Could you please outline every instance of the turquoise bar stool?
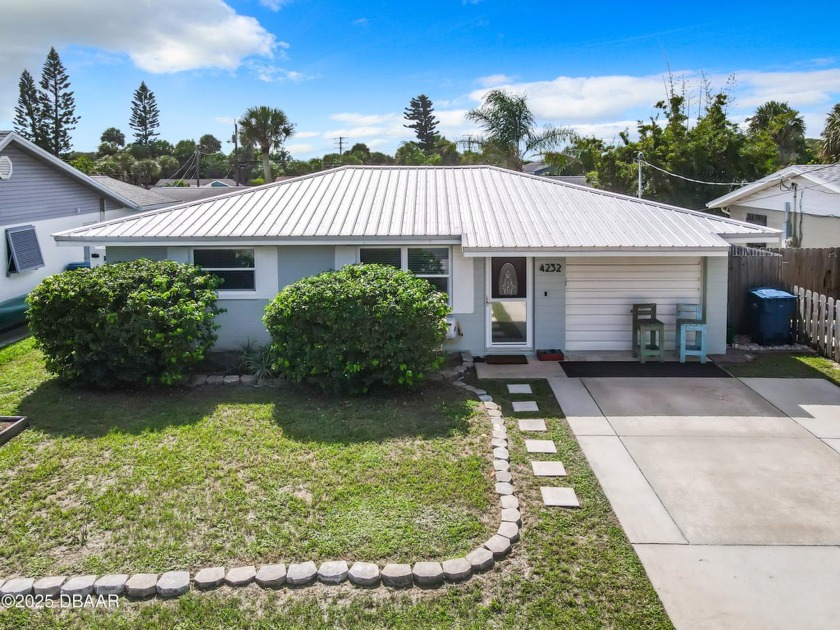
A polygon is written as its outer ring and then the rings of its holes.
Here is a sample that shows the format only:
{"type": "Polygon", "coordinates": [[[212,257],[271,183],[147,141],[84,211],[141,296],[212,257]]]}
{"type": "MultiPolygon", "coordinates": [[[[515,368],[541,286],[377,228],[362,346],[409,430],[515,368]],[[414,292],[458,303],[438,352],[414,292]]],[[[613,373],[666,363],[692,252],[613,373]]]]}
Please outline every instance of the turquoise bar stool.
{"type": "Polygon", "coordinates": [[[706,345],[707,329],[700,304],[677,303],[676,330],[677,347],[681,363],[686,363],[686,356],[699,356],[701,363],[707,363],[706,345]],[[693,345],[688,344],[688,333],[693,333],[693,345]]]}
{"type": "Polygon", "coordinates": [[[633,357],[639,357],[641,363],[645,363],[647,358],[657,358],[661,363],[664,359],[664,324],[656,318],[656,304],[652,303],[632,305],[633,329],[632,343],[633,345],[633,357]]]}

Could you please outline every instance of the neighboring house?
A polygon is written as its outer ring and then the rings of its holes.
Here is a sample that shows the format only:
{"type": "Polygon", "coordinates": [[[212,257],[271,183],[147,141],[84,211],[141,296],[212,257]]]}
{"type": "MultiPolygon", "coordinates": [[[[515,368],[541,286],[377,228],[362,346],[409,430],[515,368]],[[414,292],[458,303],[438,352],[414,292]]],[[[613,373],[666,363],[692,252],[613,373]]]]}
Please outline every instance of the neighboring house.
{"type": "Polygon", "coordinates": [[[155,188],[151,189],[156,192],[180,203],[189,202],[206,199],[228,194],[234,190],[244,190],[251,187],[241,186],[237,188],[221,187],[205,187],[175,187],[155,188]]]}
{"type": "Polygon", "coordinates": [[[113,192],[132,202],[139,211],[146,211],[173,205],[180,200],[169,196],[168,191],[163,191],[149,190],[140,186],[133,185],[111,177],[102,175],[94,175],[90,177],[96,182],[107,188],[113,192]]]}
{"type": "Polygon", "coordinates": [[[224,188],[237,187],[238,185],[235,180],[231,179],[202,178],[194,179],[161,179],[153,186],[157,188],[164,187],[190,187],[213,188],[224,188]]]}
{"type": "Polygon", "coordinates": [[[549,175],[545,177],[553,180],[567,183],[590,188],[593,188],[592,184],[588,183],[585,175],[563,176],[559,176],[549,175]]]}
{"type": "Polygon", "coordinates": [[[554,175],[557,169],[553,166],[540,162],[533,162],[523,165],[522,172],[530,175],[545,176],[554,175]]]}
{"type": "Polygon", "coordinates": [[[416,273],[447,294],[462,335],[448,348],[468,350],[475,354],[532,352],[546,347],[570,350],[630,350],[631,341],[631,304],[657,302],[659,316],[667,325],[667,342],[673,347],[676,303],[702,303],[707,316],[710,354],[725,351],[728,250],[731,244],[760,241],[778,244],[779,231],[733,220],[488,166],[450,167],[347,166],[214,198],[59,233],[54,236],[60,245],[107,245],[109,261],[144,257],[196,263],[221,276],[227,284],[219,291],[220,305],[228,311],[219,317],[219,349],[235,349],[248,340],[265,341],[269,338],[262,322],[264,308],[281,288],[299,279],[357,262],[390,264],[416,273]]]}
{"type": "Polygon", "coordinates": [[[827,165],[792,165],[705,204],[710,208],[718,208],[728,212],[731,218],[777,229],[783,231],[783,239],[789,246],[819,248],[840,246],[840,164],[827,165]]]}
{"type": "Polygon", "coordinates": [[[0,232],[3,270],[0,274],[0,303],[14,301],[16,312],[20,313],[22,298],[47,276],[64,270],[68,264],[89,261],[90,248],[80,244],[71,248],[57,247],[51,233],[126,215],[136,211],[139,206],[125,196],[77,170],[13,132],[0,132],[0,232]]]}

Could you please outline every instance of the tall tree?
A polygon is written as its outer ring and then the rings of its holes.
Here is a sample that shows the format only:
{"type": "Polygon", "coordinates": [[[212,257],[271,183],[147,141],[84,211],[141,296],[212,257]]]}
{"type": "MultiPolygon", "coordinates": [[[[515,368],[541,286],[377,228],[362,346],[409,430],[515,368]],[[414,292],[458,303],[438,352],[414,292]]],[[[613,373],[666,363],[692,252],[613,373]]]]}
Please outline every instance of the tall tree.
{"type": "Polygon", "coordinates": [[[15,109],[14,128],[21,136],[40,146],[42,145],[44,132],[38,92],[35,82],[28,70],[24,69],[19,79],[19,96],[17,105],[15,109]]]}
{"type": "Polygon", "coordinates": [[[199,149],[202,154],[211,154],[221,152],[221,141],[211,134],[204,134],[199,140],[199,149]]]}
{"type": "Polygon", "coordinates": [[[561,149],[562,145],[573,137],[573,133],[567,129],[548,126],[538,130],[535,118],[528,106],[525,95],[510,94],[500,89],[494,89],[487,93],[481,106],[477,109],[469,111],[466,116],[468,120],[478,123],[483,128],[485,135],[479,142],[484,152],[490,160],[513,170],[521,171],[526,155],[536,153],[550,157],[561,149]]]}
{"type": "Polygon", "coordinates": [[[159,135],[156,131],[159,126],[159,111],[154,93],[147,86],[143,80],[139,87],[135,90],[131,106],[131,113],[129,125],[134,131],[135,143],[140,145],[147,146],[159,135]]]}
{"type": "Polygon", "coordinates": [[[100,142],[107,142],[115,145],[119,147],[125,147],[125,136],[123,132],[117,128],[113,127],[110,127],[103,132],[100,138],[100,142]]]}
{"type": "Polygon", "coordinates": [[[263,106],[256,106],[248,109],[239,120],[240,139],[243,145],[259,147],[262,155],[264,178],[265,183],[271,182],[271,170],[270,153],[272,148],[279,149],[284,141],[294,133],[294,124],[290,123],[282,109],[263,106]]]}
{"type": "Polygon", "coordinates": [[[805,124],[799,112],[789,106],[787,102],[769,101],[757,108],[753,116],[747,119],[749,133],[755,135],[766,134],[776,146],[779,154],[777,167],[781,167],[796,163],[800,160],[806,151],[805,142],[805,124]]]}
{"type": "Polygon", "coordinates": [[[426,95],[423,94],[411,99],[409,107],[404,110],[404,118],[412,123],[404,125],[404,127],[414,129],[418,144],[422,150],[428,154],[434,151],[436,139],[436,134],[435,130],[438,124],[437,118],[433,115],[434,110],[432,102],[426,95]]]}
{"type": "Polygon", "coordinates": [[[840,103],[836,103],[830,111],[827,117],[824,129],[821,135],[820,158],[827,163],[833,163],[840,162],[840,103]]]}
{"type": "Polygon", "coordinates": [[[69,90],[70,82],[65,68],[56,50],[53,46],[49,52],[43,67],[40,80],[39,103],[44,132],[42,148],[57,156],[69,154],[72,145],[70,133],[79,121],[79,117],[75,116],[75,106],[74,93],[69,90]]]}

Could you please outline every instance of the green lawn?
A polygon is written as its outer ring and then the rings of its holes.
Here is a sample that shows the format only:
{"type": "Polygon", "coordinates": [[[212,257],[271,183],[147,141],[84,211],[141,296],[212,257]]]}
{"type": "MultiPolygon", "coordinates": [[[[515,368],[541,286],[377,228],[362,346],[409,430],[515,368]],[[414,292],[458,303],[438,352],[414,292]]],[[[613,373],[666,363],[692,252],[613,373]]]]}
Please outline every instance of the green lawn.
{"type": "Polygon", "coordinates": [[[826,358],[812,354],[760,353],[752,354],[754,358],[751,362],[726,364],[722,366],[735,377],[766,377],[789,378],[825,378],[840,386],[840,365],[826,358]]]}
{"type": "MultiPolygon", "coordinates": [[[[406,398],[331,399],[303,390],[201,389],[197,391],[121,393],[75,392],[47,380],[29,340],[0,353],[0,413],[21,410],[32,417],[35,425],[0,450],[0,520],[6,528],[0,552],[0,574],[18,570],[35,575],[64,570],[100,572],[122,568],[130,571],[305,558],[362,558],[377,561],[443,558],[468,551],[496,526],[499,512],[492,490],[488,422],[475,415],[475,404],[454,388],[440,386],[406,398]]],[[[569,477],[561,483],[573,485],[584,507],[574,511],[544,508],[517,429],[508,422],[515,485],[522,504],[523,539],[497,569],[462,583],[428,591],[363,590],[351,586],[265,591],[256,587],[189,594],[174,601],[120,602],[119,610],[43,611],[10,610],[0,614],[0,627],[247,627],[322,628],[326,627],[473,628],[668,628],[672,626],[543,380],[532,382],[569,477]]],[[[510,399],[502,383],[483,385],[508,413],[510,399]]]]}

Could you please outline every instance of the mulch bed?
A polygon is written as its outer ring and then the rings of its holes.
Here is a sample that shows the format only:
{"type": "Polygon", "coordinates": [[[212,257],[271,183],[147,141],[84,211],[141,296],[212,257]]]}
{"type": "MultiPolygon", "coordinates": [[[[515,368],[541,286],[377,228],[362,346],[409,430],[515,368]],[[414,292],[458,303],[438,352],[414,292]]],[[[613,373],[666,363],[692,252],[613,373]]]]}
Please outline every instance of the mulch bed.
{"type": "Polygon", "coordinates": [[[666,378],[670,377],[709,378],[731,378],[729,374],[713,363],[709,362],[705,364],[693,362],[683,364],[676,362],[649,362],[643,363],[628,361],[565,361],[560,363],[567,376],[572,378],[629,377],[647,377],[666,378]]]}

